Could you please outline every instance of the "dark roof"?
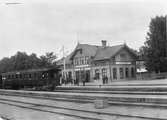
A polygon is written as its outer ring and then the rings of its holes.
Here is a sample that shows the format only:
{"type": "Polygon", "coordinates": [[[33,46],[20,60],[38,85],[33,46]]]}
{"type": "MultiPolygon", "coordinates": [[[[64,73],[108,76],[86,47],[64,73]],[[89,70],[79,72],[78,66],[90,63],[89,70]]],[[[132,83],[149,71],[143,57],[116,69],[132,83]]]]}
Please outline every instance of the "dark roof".
{"type": "Polygon", "coordinates": [[[115,46],[111,46],[113,47],[108,46],[101,48],[98,49],[94,58],[94,60],[98,60],[109,59],[115,55],[116,55],[118,51],[122,49],[124,46],[125,45],[119,45],[115,46]]]}
{"type": "MultiPolygon", "coordinates": [[[[125,47],[130,52],[135,56],[136,56],[134,52],[126,45],[124,44],[113,46],[107,46],[105,47],[93,45],[83,44],[78,44],[72,53],[66,57],[66,64],[71,64],[71,60],[76,53],[77,51],[82,49],[83,54],[86,56],[92,56],[94,61],[99,60],[110,59],[110,58],[115,56],[121,49],[125,47]]],[[[58,61],[58,65],[62,65],[63,63],[63,58],[58,61]]]]}
{"type": "Polygon", "coordinates": [[[100,46],[91,45],[85,44],[78,44],[74,51],[72,52],[70,60],[76,53],[76,51],[82,49],[82,53],[86,56],[95,56],[95,55],[97,51],[97,50],[100,46]]]}
{"type": "MultiPolygon", "coordinates": [[[[96,52],[99,47],[99,46],[84,44],[78,44],[71,54],[68,55],[65,59],[66,64],[71,64],[72,61],[70,60],[76,53],[76,51],[82,49],[83,50],[83,54],[87,56],[95,56],[96,52]]],[[[64,58],[61,58],[61,59],[57,61],[57,65],[63,65],[63,62],[64,58]]]]}

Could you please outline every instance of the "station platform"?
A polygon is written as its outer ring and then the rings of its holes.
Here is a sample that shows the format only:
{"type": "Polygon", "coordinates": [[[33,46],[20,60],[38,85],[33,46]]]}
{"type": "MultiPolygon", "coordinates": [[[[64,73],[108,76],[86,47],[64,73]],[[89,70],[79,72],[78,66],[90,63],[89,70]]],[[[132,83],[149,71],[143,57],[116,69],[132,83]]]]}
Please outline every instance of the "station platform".
{"type": "Polygon", "coordinates": [[[102,84],[90,83],[92,82],[88,83],[85,83],[85,86],[82,85],[84,84],[80,83],[80,85],[68,84],[64,85],[66,84],[62,84],[61,87],[83,87],[81,86],[85,87],[100,87],[98,86],[105,88],[112,86],[151,86],[149,85],[154,86],[156,86],[161,85],[159,86],[164,86],[166,85],[167,87],[167,79],[158,79],[154,80],[128,80],[114,81],[110,82],[112,83],[106,84],[102,84]]]}
{"type": "Polygon", "coordinates": [[[100,99],[104,99],[108,100],[109,105],[114,105],[135,106],[139,106],[156,107],[167,108],[167,79],[163,79],[161,80],[153,80],[145,81],[147,80],[137,81],[123,81],[115,82],[114,81],[112,85],[92,86],[71,86],[73,85],[60,86],[56,87],[55,91],[50,92],[46,91],[35,91],[15,90],[7,90],[1,89],[0,92],[1,95],[10,95],[17,96],[32,97],[42,99],[50,99],[58,101],[64,101],[88,103],[93,103],[94,101],[95,100],[100,99]]]}

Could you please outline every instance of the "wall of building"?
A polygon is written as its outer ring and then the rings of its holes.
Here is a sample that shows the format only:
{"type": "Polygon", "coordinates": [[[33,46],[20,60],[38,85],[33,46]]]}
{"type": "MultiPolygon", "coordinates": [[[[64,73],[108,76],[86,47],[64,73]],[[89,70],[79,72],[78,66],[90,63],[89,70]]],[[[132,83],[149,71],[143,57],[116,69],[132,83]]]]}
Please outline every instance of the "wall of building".
{"type": "MultiPolygon", "coordinates": [[[[130,52],[126,49],[122,49],[116,56],[109,59],[105,59],[100,61],[93,61],[91,64],[90,59],[92,57],[84,55],[83,51],[79,50],[77,51],[73,57],[73,65],[72,65],[65,71],[68,72],[72,72],[72,79],[75,80],[76,78],[76,71],[81,71],[79,72],[86,71],[90,71],[90,78],[89,82],[95,84],[111,84],[113,80],[114,81],[125,80],[135,79],[136,75],[136,68],[135,59],[130,52]],[[116,78],[114,78],[114,68],[116,71],[116,78]],[[96,71],[98,71],[99,76],[97,79],[96,71]],[[84,62],[83,62],[79,59],[84,58],[84,62]],[[85,59],[87,57],[89,58],[85,59]],[[78,62],[75,61],[78,60],[78,62]],[[107,76],[107,81],[106,79],[107,76]]],[[[79,82],[83,83],[83,80],[79,80],[79,82]]],[[[81,74],[80,72],[79,75],[81,74]]]]}

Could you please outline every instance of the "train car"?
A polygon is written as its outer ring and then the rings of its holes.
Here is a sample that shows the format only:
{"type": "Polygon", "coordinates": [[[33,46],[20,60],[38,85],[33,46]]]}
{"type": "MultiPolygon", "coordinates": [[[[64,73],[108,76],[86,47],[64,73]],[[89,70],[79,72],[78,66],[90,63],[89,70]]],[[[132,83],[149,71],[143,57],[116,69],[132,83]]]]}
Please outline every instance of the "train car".
{"type": "Polygon", "coordinates": [[[59,85],[60,83],[59,79],[60,75],[60,69],[56,68],[45,68],[43,69],[33,69],[29,70],[17,71],[4,73],[0,74],[2,75],[2,87],[5,88],[16,89],[25,88],[29,88],[48,85],[54,84],[52,85],[59,85]]]}

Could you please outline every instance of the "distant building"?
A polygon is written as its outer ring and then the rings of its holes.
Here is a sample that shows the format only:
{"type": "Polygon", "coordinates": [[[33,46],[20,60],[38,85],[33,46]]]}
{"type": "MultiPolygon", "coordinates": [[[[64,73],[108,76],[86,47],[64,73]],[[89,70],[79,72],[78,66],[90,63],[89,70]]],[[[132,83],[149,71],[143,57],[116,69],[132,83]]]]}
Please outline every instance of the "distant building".
{"type": "Polygon", "coordinates": [[[137,56],[126,44],[114,46],[107,46],[106,40],[102,40],[102,46],[91,45],[85,44],[78,44],[72,53],[65,58],[65,64],[66,62],[65,71],[64,70],[63,63],[63,59],[59,60],[58,63],[62,68],[63,77],[64,76],[66,75],[67,80],[71,81],[72,83],[79,84],[85,83],[94,84],[110,84],[112,81],[125,80],[135,79],[136,75],[136,64],[137,56]]]}

